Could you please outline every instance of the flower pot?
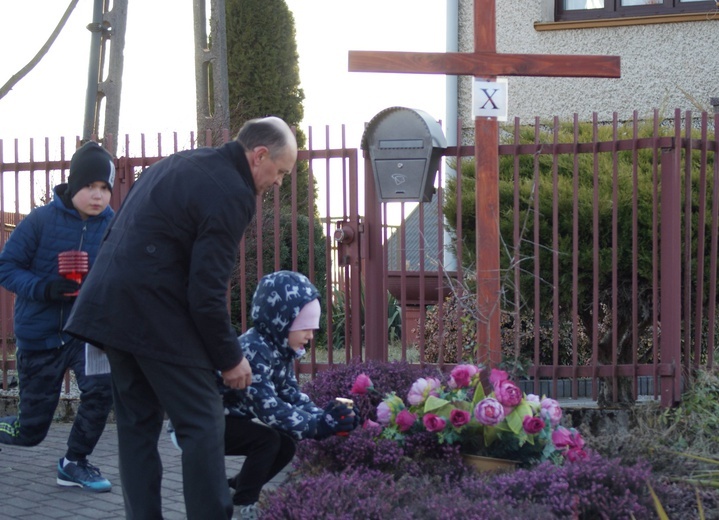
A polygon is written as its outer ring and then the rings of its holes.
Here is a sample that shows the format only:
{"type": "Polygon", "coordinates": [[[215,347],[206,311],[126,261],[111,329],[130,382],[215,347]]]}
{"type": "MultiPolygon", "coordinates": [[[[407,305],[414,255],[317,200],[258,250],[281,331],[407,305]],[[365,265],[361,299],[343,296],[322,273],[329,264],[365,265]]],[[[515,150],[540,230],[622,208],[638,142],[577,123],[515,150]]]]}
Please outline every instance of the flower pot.
{"type": "Polygon", "coordinates": [[[515,470],[518,463],[512,460],[495,458],[464,453],[463,452],[462,457],[465,464],[472,466],[478,471],[483,472],[488,472],[497,473],[511,471],[515,470]]]}

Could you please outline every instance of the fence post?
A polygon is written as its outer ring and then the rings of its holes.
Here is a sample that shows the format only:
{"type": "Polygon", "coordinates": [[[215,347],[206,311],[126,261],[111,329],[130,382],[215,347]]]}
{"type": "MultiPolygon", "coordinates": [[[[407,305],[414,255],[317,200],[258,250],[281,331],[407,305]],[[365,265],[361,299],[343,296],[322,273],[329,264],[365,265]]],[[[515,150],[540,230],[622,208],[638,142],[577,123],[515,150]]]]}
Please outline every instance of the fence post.
{"type": "Polygon", "coordinates": [[[376,193],[374,174],[368,152],[364,152],[365,156],[365,215],[364,238],[363,244],[364,248],[365,274],[364,278],[365,310],[364,338],[366,359],[386,361],[388,357],[386,304],[385,271],[382,237],[381,204],[376,193]]]}
{"type": "Polygon", "coordinates": [[[677,140],[673,140],[674,146],[670,148],[663,148],[661,154],[660,256],[660,312],[661,328],[660,345],[661,365],[666,369],[661,372],[661,404],[665,407],[670,407],[679,401],[681,390],[681,301],[681,185],[679,175],[680,154],[676,147],[677,140]]]}

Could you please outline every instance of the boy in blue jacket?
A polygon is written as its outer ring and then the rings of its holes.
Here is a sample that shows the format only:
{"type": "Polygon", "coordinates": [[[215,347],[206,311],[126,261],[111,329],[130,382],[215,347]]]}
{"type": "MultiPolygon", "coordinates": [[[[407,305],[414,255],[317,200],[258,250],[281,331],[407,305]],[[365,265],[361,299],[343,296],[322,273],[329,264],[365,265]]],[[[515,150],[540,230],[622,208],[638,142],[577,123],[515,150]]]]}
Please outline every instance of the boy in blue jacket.
{"type": "Polygon", "coordinates": [[[300,390],[294,371],[294,362],[305,354],[305,346],[312,340],[314,331],[318,329],[321,312],[317,289],[304,275],[290,271],[278,271],[265,276],[260,280],[252,301],[253,326],[239,337],[242,350],[252,369],[252,383],[246,390],[233,390],[219,383],[226,415],[225,430],[225,455],[246,455],[240,472],[229,480],[230,487],[234,489],[233,502],[238,507],[242,520],[256,518],[256,505],[262,488],[291,461],[295,453],[296,441],[309,438],[318,439],[353,430],[359,424],[359,417],[350,406],[333,401],[322,410],[300,390]]]}
{"type": "Polygon", "coordinates": [[[90,268],[97,254],[104,232],[114,213],[109,205],[115,174],[115,167],[111,155],[98,144],[91,141],[78,148],[71,158],[68,182],[55,186],[52,203],[34,209],[17,225],[0,253],[0,285],[15,294],[14,323],[16,342],[16,364],[19,382],[18,415],[0,418],[0,443],[21,446],[35,446],[45,438],[52,422],[59,399],[65,372],[72,368],[81,394],[80,403],[68,441],[67,453],[58,462],[57,485],[76,486],[95,492],[109,491],[112,485],[88,460],[102,433],[112,405],[110,374],[85,375],[85,344],[62,331],[80,285],[58,274],[58,253],[70,250],[87,251],[90,268]]]}

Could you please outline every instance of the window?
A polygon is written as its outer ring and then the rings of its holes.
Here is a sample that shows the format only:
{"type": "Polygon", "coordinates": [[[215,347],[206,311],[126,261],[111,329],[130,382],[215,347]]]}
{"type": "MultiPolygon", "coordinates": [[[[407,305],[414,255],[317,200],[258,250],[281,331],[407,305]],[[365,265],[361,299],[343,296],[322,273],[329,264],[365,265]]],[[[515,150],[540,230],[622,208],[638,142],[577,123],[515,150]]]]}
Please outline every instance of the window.
{"type": "Polygon", "coordinates": [[[719,7],[719,0],[555,0],[555,21],[585,20],[630,17],[643,17],[692,13],[709,13],[716,12],[719,7]]]}

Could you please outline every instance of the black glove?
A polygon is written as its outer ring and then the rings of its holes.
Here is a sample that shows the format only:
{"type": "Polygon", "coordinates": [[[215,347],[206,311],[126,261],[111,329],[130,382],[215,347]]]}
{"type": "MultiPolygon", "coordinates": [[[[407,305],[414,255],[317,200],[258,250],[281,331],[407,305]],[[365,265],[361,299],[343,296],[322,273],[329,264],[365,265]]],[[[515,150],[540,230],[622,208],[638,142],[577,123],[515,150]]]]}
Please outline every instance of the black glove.
{"type": "Polygon", "coordinates": [[[73,301],[76,296],[70,296],[67,294],[74,293],[79,290],[80,284],[72,280],[62,278],[49,282],[46,286],[44,292],[45,299],[55,301],[73,301]]]}
{"type": "Polygon", "coordinates": [[[356,418],[352,415],[352,411],[347,405],[333,401],[325,408],[318,422],[318,432],[316,438],[321,439],[340,433],[346,433],[353,430],[356,418]]]}

